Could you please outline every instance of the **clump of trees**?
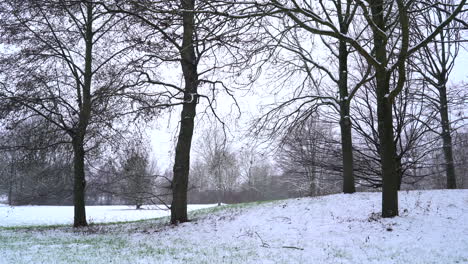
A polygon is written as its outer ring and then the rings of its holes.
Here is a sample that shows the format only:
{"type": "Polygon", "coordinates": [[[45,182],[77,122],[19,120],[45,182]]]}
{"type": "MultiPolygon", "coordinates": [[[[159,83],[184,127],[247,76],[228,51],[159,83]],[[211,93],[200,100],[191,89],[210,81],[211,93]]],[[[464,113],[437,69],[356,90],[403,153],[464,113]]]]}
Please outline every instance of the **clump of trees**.
{"type": "MultiPolygon", "coordinates": [[[[366,135],[376,134],[378,156],[374,157],[379,165],[378,173],[381,179],[382,199],[382,217],[392,217],[398,215],[398,190],[401,180],[401,159],[398,154],[399,147],[395,142],[404,132],[395,129],[394,121],[399,118],[395,115],[395,103],[404,92],[412,73],[408,66],[411,59],[422,49],[432,42],[437,35],[443,35],[450,24],[457,21],[457,17],[464,9],[466,1],[430,4],[419,1],[359,1],[339,1],[319,2],[316,6],[300,1],[260,1],[255,7],[287,22],[277,22],[284,27],[279,30],[275,27],[276,32],[274,40],[281,40],[287,45],[278,45],[278,53],[292,53],[293,69],[283,76],[297,78],[301,76],[303,81],[298,84],[287,100],[279,104],[260,119],[257,131],[261,131],[268,127],[276,134],[280,128],[286,131],[296,123],[305,122],[318,107],[330,105],[340,113],[342,144],[350,144],[349,128],[353,117],[345,114],[348,103],[353,103],[349,95],[358,93],[363,83],[372,82],[375,88],[371,94],[375,101],[371,104],[375,109],[375,130],[365,131],[366,135]],[[333,56],[338,58],[338,78],[329,68],[317,63],[312,50],[316,47],[295,41],[299,38],[295,36],[326,39],[324,46],[328,48],[333,56]],[[354,62],[346,60],[352,51],[355,57],[354,66],[365,72],[350,92],[345,91],[347,77],[351,76],[352,72],[348,64],[354,62]],[[325,79],[329,79],[327,83],[336,82],[338,86],[343,85],[336,97],[320,87],[325,79]],[[433,16],[439,9],[444,15],[441,19],[427,23],[423,18],[428,16],[414,10],[427,10],[433,16]],[[412,28],[427,28],[416,35],[412,28]],[[290,40],[288,34],[293,36],[290,40]]],[[[343,168],[351,168],[353,156],[349,154],[351,148],[342,146],[343,156],[343,168]]],[[[344,169],[343,177],[344,181],[353,184],[351,179],[344,169]]],[[[326,63],[330,60],[321,58],[326,63]]],[[[344,192],[348,184],[344,184],[344,192]]]]}
{"type": "Polygon", "coordinates": [[[17,194],[29,194],[36,202],[44,192],[40,187],[72,191],[75,227],[87,226],[85,209],[86,191],[109,202],[117,196],[139,208],[148,200],[170,203],[172,224],[188,221],[187,209],[190,187],[201,196],[201,189],[211,192],[219,204],[242,192],[249,199],[268,199],[273,189],[279,196],[314,195],[340,191],[351,194],[360,189],[375,188],[382,190],[382,217],[398,216],[398,189],[421,185],[444,172],[447,188],[455,188],[466,181],[458,163],[464,163],[465,114],[463,110],[456,114],[453,109],[466,107],[466,87],[457,88],[448,81],[463,42],[463,31],[467,25],[464,18],[466,1],[445,0],[434,3],[402,0],[390,1],[319,1],[313,5],[303,1],[262,0],[253,2],[176,0],[166,1],[52,1],[12,0],[0,2],[0,116],[2,120],[2,191],[7,193],[11,203],[23,203],[17,194]],[[223,131],[213,128],[204,134],[197,150],[198,158],[191,164],[192,143],[196,130],[197,104],[203,104],[213,120],[224,125],[217,101],[222,92],[238,108],[238,90],[233,88],[248,88],[264,95],[274,97],[274,104],[266,106],[251,128],[254,137],[266,136],[275,143],[277,157],[268,162],[255,151],[238,150],[223,131]],[[108,159],[140,126],[174,108],[181,110],[172,172],[168,178],[151,169],[150,157],[138,148],[130,149],[119,165],[108,159]],[[153,192],[165,193],[169,187],[171,199],[161,198],[153,192]]]}
{"type": "Polygon", "coordinates": [[[265,157],[257,150],[253,148],[234,146],[235,141],[231,138],[219,128],[214,127],[205,131],[197,142],[196,149],[198,153],[197,158],[191,167],[188,198],[192,203],[216,203],[219,205],[223,203],[234,203],[287,198],[300,196],[300,189],[281,175],[269,157],[265,157]]]}

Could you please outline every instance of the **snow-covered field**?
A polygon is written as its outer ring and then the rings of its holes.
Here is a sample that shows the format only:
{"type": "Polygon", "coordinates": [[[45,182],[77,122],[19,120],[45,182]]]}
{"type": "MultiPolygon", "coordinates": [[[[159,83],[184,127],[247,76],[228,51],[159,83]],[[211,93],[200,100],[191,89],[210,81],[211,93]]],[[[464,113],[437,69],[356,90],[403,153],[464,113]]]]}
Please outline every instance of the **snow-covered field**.
{"type": "Polygon", "coordinates": [[[426,191],[400,192],[400,216],[389,219],[379,218],[381,199],[380,193],[359,193],[351,195],[341,194],[315,198],[295,199],[265,203],[217,207],[192,212],[193,221],[175,227],[166,225],[166,219],[114,225],[97,226],[76,230],[71,228],[43,229],[6,228],[0,229],[0,263],[380,263],[468,263],[468,190],[426,191]]]}
{"type": "MultiPolygon", "coordinates": [[[[74,210],[73,206],[14,206],[0,205],[0,227],[44,225],[52,225],[73,224],[73,215],[74,210]]],[[[157,218],[170,215],[169,209],[163,206],[144,206],[139,210],[135,210],[135,206],[86,206],[87,219],[89,223],[102,223],[115,222],[132,221],[146,219],[157,218]]],[[[188,205],[188,210],[194,210],[216,206],[214,204],[202,205],[188,205]]]]}

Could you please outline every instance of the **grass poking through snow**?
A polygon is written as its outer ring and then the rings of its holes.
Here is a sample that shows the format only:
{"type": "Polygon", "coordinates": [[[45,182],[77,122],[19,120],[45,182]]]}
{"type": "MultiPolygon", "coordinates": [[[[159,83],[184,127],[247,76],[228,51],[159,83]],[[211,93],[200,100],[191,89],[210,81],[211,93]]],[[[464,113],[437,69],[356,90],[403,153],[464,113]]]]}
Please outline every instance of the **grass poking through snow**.
{"type": "Polygon", "coordinates": [[[351,195],[343,194],[312,198],[306,198],[213,207],[191,212],[190,217],[194,221],[176,226],[167,225],[168,217],[147,220],[100,224],[80,229],[74,229],[68,226],[0,228],[0,263],[380,263],[468,263],[468,190],[448,191],[417,191],[400,193],[400,217],[382,219],[379,213],[381,197],[379,193],[358,193],[351,195]]]}

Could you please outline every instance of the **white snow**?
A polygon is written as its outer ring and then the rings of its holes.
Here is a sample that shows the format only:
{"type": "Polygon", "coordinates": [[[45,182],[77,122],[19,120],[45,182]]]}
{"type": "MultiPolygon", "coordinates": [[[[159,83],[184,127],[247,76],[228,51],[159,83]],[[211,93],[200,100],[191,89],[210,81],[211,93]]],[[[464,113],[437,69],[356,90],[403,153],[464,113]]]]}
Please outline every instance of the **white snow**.
{"type": "MultiPolygon", "coordinates": [[[[74,210],[73,206],[12,206],[0,205],[0,227],[44,225],[50,225],[73,224],[73,220],[74,210]]],[[[170,215],[169,210],[163,206],[148,205],[150,206],[143,206],[141,210],[136,210],[134,206],[86,206],[86,212],[88,223],[102,223],[113,222],[132,221],[146,219],[157,218],[170,215]]],[[[211,207],[217,204],[209,204],[201,205],[195,204],[193,205],[188,205],[189,210],[193,210],[211,207]]]]}
{"type": "Polygon", "coordinates": [[[422,191],[400,192],[400,217],[380,219],[381,193],[358,193],[350,195],[339,194],[315,198],[292,199],[255,205],[228,206],[218,211],[198,213],[193,221],[175,226],[168,226],[154,220],[115,226],[103,226],[99,229],[77,231],[70,228],[46,230],[14,230],[0,229],[0,262],[5,263],[379,263],[468,263],[468,190],[438,190],[434,191],[422,191]]]}

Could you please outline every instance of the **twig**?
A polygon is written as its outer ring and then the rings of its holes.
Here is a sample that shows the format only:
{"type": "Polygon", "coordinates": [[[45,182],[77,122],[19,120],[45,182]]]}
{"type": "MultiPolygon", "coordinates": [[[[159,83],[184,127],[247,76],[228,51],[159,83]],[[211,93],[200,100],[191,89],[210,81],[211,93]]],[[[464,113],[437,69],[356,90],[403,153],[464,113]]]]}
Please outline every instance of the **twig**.
{"type": "Polygon", "coordinates": [[[292,249],[303,250],[305,249],[303,248],[296,247],[294,246],[282,246],[282,248],[292,249]]]}
{"type": "MultiPolygon", "coordinates": [[[[267,248],[272,248],[269,244],[265,242],[257,232],[255,232],[256,236],[260,239],[262,244],[261,246],[267,248]]],[[[293,246],[283,246],[280,248],[293,249],[300,250],[304,250],[304,248],[297,247],[293,246]]],[[[274,248],[279,248],[277,247],[276,247],[274,248]]]]}
{"type": "Polygon", "coordinates": [[[264,242],[264,241],[261,237],[256,231],[255,233],[259,239],[260,239],[262,244],[261,246],[263,247],[270,248],[270,245],[268,243],[264,242]]]}

